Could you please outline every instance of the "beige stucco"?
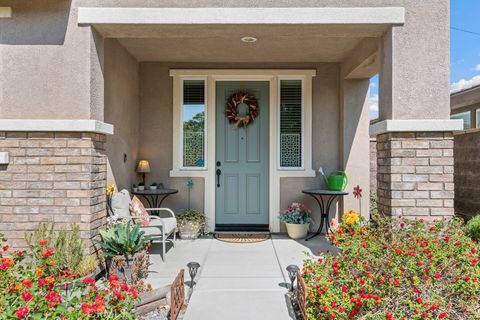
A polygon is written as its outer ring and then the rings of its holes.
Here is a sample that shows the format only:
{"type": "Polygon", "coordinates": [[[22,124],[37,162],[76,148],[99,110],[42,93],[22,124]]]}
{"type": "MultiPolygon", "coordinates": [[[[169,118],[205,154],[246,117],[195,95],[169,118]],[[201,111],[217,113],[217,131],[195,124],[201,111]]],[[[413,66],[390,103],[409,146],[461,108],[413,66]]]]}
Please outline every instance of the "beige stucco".
{"type": "Polygon", "coordinates": [[[107,58],[104,63],[105,85],[105,121],[115,126],[115,134],[107,136],[106,151],[108,158],[108,171],[107,182],[116,184],[119,189],[125,188],[130,189],[132,183],[136,182],[135,169],[139,147],[140,109],[139,90],[140,86],[139,79],[139,66],[137,61],[114,39],[109,39],[105,41],[105,54],[107,58]],[[127,158],[124,163],[124,154],[127,158]]]}

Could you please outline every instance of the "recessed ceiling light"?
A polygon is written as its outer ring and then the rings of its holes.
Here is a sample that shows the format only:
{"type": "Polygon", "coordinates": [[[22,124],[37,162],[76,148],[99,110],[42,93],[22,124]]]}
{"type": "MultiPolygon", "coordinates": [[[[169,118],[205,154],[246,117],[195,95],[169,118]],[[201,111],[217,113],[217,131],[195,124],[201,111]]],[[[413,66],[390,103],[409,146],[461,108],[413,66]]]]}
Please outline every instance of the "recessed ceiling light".
{"type": "Polygon", "coordinates": [[[243,42],[248,43],[252,43],[257,41],[257,38],[249,36],[244,36],[246,37],[242,37],[241,40],[243,42]]]}

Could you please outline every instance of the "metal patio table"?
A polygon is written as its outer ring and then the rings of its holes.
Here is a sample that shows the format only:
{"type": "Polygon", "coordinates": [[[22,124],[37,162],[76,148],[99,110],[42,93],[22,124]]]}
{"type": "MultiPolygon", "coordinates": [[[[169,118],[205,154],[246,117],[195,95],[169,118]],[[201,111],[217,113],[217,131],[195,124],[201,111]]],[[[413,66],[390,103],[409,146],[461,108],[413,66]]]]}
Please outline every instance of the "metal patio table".
{"type": "MultiPolygon", "coordinates": [[[[132,194],[143,197],[147,202],[150,208],[161,208],[161,206],[164,200],[170,195],[178,193],[178,190],[176,189],[160,188],[162,189],[149,190],[151,189],[145,190],[138,190],[134,192],[132,192],[132,194]]],[[[152,214],[157,215],[159,214],[159,211],[153,209],[152,214]]]]}
{"type": "Polygon", "coordinates": [[[308,189],[306,190],[302,190],[302,193],[312,196],[315,199],[319,206],[321,215],[320,218],[320,225],[318,230],[314,234],[310,236],[305,239],[307,241],[313,238],[321,233],[323,228],[324,222],[325,224],[326,233],[328,234],[330,230],[330,223],[328,217],[330,208],[332,204],[336,198],[344,196],[349,194],[347,192],[339,191],[335,191],[319,189],[308,189]],[[326,203],[324,200],[326,197],[326,203]]]}

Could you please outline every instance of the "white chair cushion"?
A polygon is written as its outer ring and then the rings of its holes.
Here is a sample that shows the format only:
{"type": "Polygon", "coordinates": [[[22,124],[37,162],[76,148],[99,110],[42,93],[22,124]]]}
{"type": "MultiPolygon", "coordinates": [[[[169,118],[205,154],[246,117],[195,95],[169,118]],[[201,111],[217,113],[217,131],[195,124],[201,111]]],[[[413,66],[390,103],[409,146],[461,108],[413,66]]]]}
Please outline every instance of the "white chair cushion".
{"type": "Polygon", "coordinates": [[[111,202],[113,213],[119,217],[120,218],[129,218],[131,217],[129,205],[131,201],[130,195],[128,191],[124,189],[118,192],[113,193],[111,202]]]}
{"type": "MultiPolygon", "coordinates": [[[[162,225],[161,221],[158,219],[151,219],[149,224],[148,227],[143,227],[142,230],[145,231],[145,235],[157,236],[160,235],[160,230],[158,227],[162,225]]],[[[177,224],[176,219],[172,217],[173,218],[161,218],[165,226],[165,230],[164,231],[166,235],[171,233],[171,232],[175,230],[177,224]]]]}

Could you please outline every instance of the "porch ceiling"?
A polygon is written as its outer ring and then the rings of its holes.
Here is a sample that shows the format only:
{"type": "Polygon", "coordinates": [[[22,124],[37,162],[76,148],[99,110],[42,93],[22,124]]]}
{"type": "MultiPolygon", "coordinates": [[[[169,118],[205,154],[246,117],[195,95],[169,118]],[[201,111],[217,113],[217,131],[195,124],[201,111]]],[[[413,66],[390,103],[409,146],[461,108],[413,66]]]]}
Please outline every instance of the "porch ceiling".
{"type": "Polygon", "coordinates": [[[139,61],[199,62],[342,62],[363,39],[380,37],[387,29],[388,25],[150,25],[146,26],[132,25],[116,25],[102,24],[95,27],[105,38],[117,38],[122,45],[139,61]],[[252,36],[258,39],[255,43],[244,43],[240,39],[246,36],[252,36]]]}

